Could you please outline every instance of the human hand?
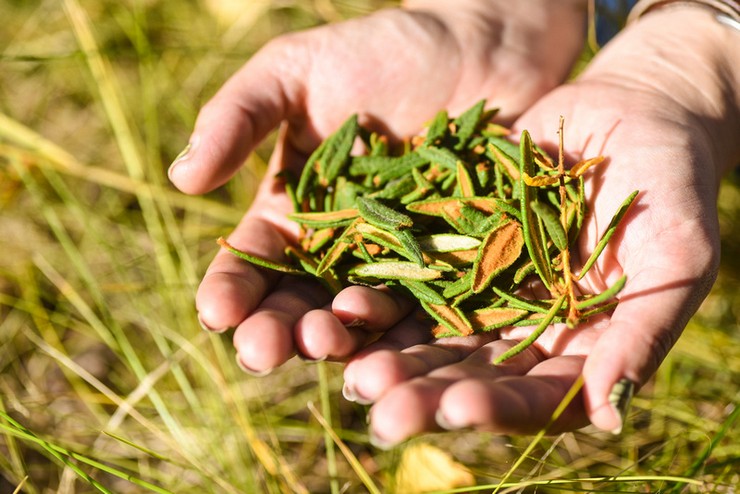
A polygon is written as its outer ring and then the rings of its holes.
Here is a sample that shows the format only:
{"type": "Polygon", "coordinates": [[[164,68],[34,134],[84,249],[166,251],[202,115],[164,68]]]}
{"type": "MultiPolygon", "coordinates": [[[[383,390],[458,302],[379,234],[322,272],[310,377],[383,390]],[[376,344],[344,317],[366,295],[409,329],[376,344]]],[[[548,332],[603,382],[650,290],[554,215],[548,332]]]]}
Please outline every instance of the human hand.
{"type": "MultiPolygon", "coordinates": [[[[564,79],[582,44],[581,27],[585,16],[580,0],[557,4],[543,0],[513,3],[498,0],[457,2],[454,7],[435,0],[408,2],[407,9],[383,11],[369,17],[278,38],[253,57],[199,113],[189,151],[174,163],[169,172],[172,182],[186,193],[203,193],[227,182],[256,144],[271,130],[283,121],[276,148],[250,211],[228,239],[233,246],[265,258],[282,259],[284,247],[296,239],[296,226],[284,217],[292,208],[276,173],[288,169],[297,174],[312,149],[352,113],[360,113],[360,122],[397,137],[413,134],[442,107],[456,113],[482,97],[504,109],[501,120],[512,120],[536,99],[564,79]]],[[[196,303],[202,325],[217,331],[235,327],[234,341],[242,367],[256,373],[266,372],[288,360],[297,351],[309,358],[346,357],[358,348],[368,330],[389,328],[396,320],[367,316],[362,333],[345,327],[337,321],[317,333],[310,330],[317,324],[294,325],[307,312],[328,303],[331,297],[315,284],[293,278],[281,278],[250,266],[222,250],[209,267],[197,292],[196,303]]],[[[408,302],[394,302],[396,310],[410,310],[408,302]]],[[[315,312],[304,321],[322,321],[315,312]]]]}
{"type": "MultiPolygon", "coordinates": [[[[427,326],[398,310],[399,324],[351,360],[345,370],[345,396],[370,404],[371,434],[377,445],[388,446],[427,430],[470,428],[506,433],[533,433],[547,425],[554,410],[581,373],[584,377],[583,399],[574,400],[550,431],[575,429],[590,422],[604,430],[619,431],[623,420],[607,398],[615,383],[623,377],[640,386],[654,373],[709,290],[716,274],[719,252],[716,196],[720,174],[740,158],[738,94],[738,53],[730,48],[739,34],[718,24],[710,13],[691,7],[654,12],[637,22],[602,51],[577,82],[560,87],[542,99],[515,124],[518,129],[528,129],[536,142],[554,141],[560,114],[565,117],[565,148],[585,157],[603,154],[609,158],[587,179],[590,218],[576,248],[582,260],[588,256],[622,200],[635,188],[642,192],[607,249],[581,285],[585,291],[600,292],[625,273],[629,278],[614,314],[595,319],[574,330],[553,326],[528,350],[497,367],[491,361],[527,335],[532,328],[516,328],[500,332],[500,339],[490,335],[430,341],[427,326]],[[679,35],[676,26],[693,25],[679,35]]],[[[370,310],[369,289],[357,288],[340,293],[333,302],[349,318],[347,307],[370,310]]]]}

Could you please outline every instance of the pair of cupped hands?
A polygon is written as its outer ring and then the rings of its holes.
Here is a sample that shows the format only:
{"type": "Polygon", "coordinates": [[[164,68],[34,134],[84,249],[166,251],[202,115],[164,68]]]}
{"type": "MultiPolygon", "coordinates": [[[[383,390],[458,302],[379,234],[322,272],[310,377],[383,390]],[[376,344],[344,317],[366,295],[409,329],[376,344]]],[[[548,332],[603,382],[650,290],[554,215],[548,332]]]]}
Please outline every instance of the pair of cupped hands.
{"type": "Polygon", "coordinates": [[[412,301],[387,290],[353,286],[332,297],[315,282],[261,270],[221,250],[212,261],[196,294],[200,324],[213,331],[232,330],[239,365],[252,374],[264,375],[297,354],[306,360],[346,360],[344,397],[371,406],[370,433],[374,444],[385,448],[424,431],[470,428],[505,433],[533,433],[542,428],[578,377],[583,375],[584,389],[552,426],[553,431],[571,430],[592,423],[603,430],[620,431],[624,418],[608,395],[620,379],[642,386],[656,370],[711,287],[720,255],[716,202],[719,177],[739,155],[731,130],[738,128],[736,103],[728,104],[728,67],[740,66],[732,50],[716,51],[738,34],[718,24],[711,12],[695,7],[664,9],[645,15],[610,42],[575,80],[564,83],[584,45],[585,2],[418,1],[362,18],[279,37],[260,50],[202,107],[187,149],[170,167],[170,179],[182,192],[204,193],[226,183],[266,134],[279,127],[277,143],[253,204],[228,239],[233,246],[264,258],[282,259],[284,248],[297,237],[297,226],[285,217],[293,206],[275,175],[286,167],[298,173],[311,151],[352,113],[358,113],[361,123],[397,138],[417,134],[438,110],[445,108],[454,116],[482,98],[501,110],[497,118],[518,133],[527,128],[536,143],[556,146],[560,115],[565,120],[564,145],[569,162],[604,154],[608,161],[590,172],[587,182],[589,217],[574,251],[585,260],[623,199],[638,188],[641,192],[613,241],[581,284],[583,292],[600,292],[624,274],[629,278],[614,312],[573,329],[553,325],[531,348],[500,366],[491,365],[492,359],[528,335],[532,328],[510,328],[491,334],[434,340],[412,301]]]}

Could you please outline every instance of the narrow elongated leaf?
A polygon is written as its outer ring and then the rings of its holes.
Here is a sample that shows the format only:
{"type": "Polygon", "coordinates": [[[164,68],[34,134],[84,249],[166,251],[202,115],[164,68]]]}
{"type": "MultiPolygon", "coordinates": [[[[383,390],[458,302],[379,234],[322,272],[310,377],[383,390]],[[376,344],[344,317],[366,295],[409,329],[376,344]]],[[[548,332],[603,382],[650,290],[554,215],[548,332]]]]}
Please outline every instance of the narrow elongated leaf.
{"type": "Polygon", "coordinates": [[[544,318],[533,332],[525,339],[521,341],[516,345],[494,359],[494,365],[499,365],[505,361],[517,355],[533,344],[552,322],[561,308],[568,294],[564,294],[554,303],[544,318]]]}
{"type": "Polygon", "coordinates": [[[535,200],[530,205],[532,209],[542,222],[546,230],[549,237],[558,249],[562,251],[568,246],[568,241],[567,236],[560,219],[559,215],[551,207],[544,203],[535,200]]]}
{"type": "Polygon", "coordinates": [[[636,190],[629,195],[627,199],[621,204],[598,243],[594,251],[584,265],[578,277],[580,279],[582,279],[598,258],[614,234],[622,219],[627,212],[629,208],[636,198],[640,191],[636,190]]]}
{"type": "Polygon", "coordinates": [[[431,258],[439,262],[443,262],[452,266],[459,268],[474,263],[478,256],[478,248],[473,249],[453,251],[451,252],[435,252],[427,253],[431,258]]]}
{"type": "Polygon", "coordinates": [[[525,173],[523,176],[524,181],[528,186],[533,187],[546,187],[551,186],[559,182],[559,177],[555,175],[541,175],[531,176],[525,173]]]}
{"type": "Polygon", "coordinates": [[[483,114],[486,101],[481,99],[480,101],[457,117],[453,122],[456,128],[455,136],[458,140],[454,147],[455,150],[460,151],[466,147],[473,134],[480,123],[483,114]]]}
{"type": "Polygon", "coordinates": [[[357,115],[353,115],[347,119],[339,129],[327,139],[324,151],[318,161],[319,165],[318,172],[320,182],[325,186],[334,182],[334,181],[344,169],[349,162],[350,153],[359,130],[358,120],[357,115]]]}
{"type": "Polygon", "coordinates": [[[502,215],[493,215],[489,216],[479,210],[464,203],[460,209],[460,213],[457,218],[445,216],[445,219],[456,229],[459,234],[475,236],[483,236],[502,222],[506,217],[502,215]]]}
{"type": "Polygon", "coordinates": [[[357,203],[357,207],[362,218],[370,224],[379,228],[391,230],[398,230],[413,227],[413,220],[408,216],[387,206],[376,200],[366,197],[359,197],[357,203]]]}
{"type": "Polygon", "coordinates": [[[333,228],[350,224],[353,220],[359,216],[359,211],[354,208],[335,211],[293,213],[288,215],[289,218],[307,227],[314,228],[333,228]]]}
{"type": "Polygon", "coordinates": [[[414,296],[418,300],[426,302],[431,304],[442,305],[446,303],[446,299],[434,289],[424,282],[404,279],[399,280],[400,284],[408,289],[414,296]]]}
{"type": "Polygon", "coordinates": [[[450,299],[458,296],[464,293],[472,290],[472,282],[473,280],[472,271],[467,271],[462,277],[456,280],[445,287],[443,291],[443,295],[446,299],[450,299]]]}
{"type": "Polygon", "coordinates": [[[411,175],[416,186],[413,190],[401,197],[400,202],[404,205],[424,199],[428,194],[436,192],[434,184],[428,180],[418,168],[413,168],[411,175]]]}
{"type": "Polygon", "coordinates": [[[469,171],[462,161],[457,162],[457,183],[459,192],[461,197],[471,197],[475,196],[475,184],[473,180],[469,171]]]}
{"type": "Polygon", "coordinates": [[[389,231],[372,225],[368,223],[360,223],[356,225],[356,230],[361,234],[363,238],[381,246],[409,259],[414,262],[417,262],[417,257],[412,258],[396,234],[397,232],[389,231]]]}
{"type": "Polygon", "coordinates": [[[390,166],[385,167],[376,174],[376,185],[380,186],[391,180],[408,175],[413,169],[423,165],[427,165],[429,161],[426,157],[422,156],[417,150],[409,153],[400,157],[398,163],[394,163],[390,166]]]}
{"type": "Polygon", "coordinates": [[[461,208],[466,205],[488,214],[500,214],[505,213],[518,218],[521,214],[518,210],[502,199],[491,197],[469,197],[461,198],[449,197],[447,198],[435,198],[411,203],[406,205],[406,209],[411,212],[433,216],[442,217],[446,215],[457,218],[460,213],[461,208]]]}
{"type": "Polygon", "coordinates": [[[586,298],[575,304],[576,309],[580,310],[609,301],[615,297],[624,287],[627,280],[627,276],[621,276],[615,283],[600,294],[586,298]]]}
{"type": "Polygon", "coordinates": [[[358,218],[344,230],[342,234],[327,251],[316,269],[317,276],[321,276],[326,271],[330,269],[342,256],[351,246],[356,240],[355,236],[360,236],[356,229],[356,225],[360,223],[362,219],[358,218]]]}
{"type": "Polygon", "coordinates": [[[217,241],[217,243],[232,254],[256,266],[287,274],[298,275],[305,275],[308,274],[304,271],[295,267],[280,263],[251,254],[242,251],[234,247],[230,244],[221,236],[217,241]]]}
{"type": "Polygon", "coordinates": [[[463,235],[445,233],[433,234],[418,238],[420,247],[426,252],[448,252],[465,251],[477,248],[481,244],[481,240],[474,237],[463,235]]]}
{"type": "Polygon", "coordinates": [[[438,164],[445,168],[456,171],[458,161],[461,161],[459,157],[452,151],[446,148],[441,148],[433,146],[424,146],[415,150],[422,157],[429,161],[429,162],[438,164]]]}
{"type": "Polygon", "coordinates": [[[494,308],[487,308],[475,310],[470,314],[469,319],[473,327],[477,331],[489,331],[511,325],[522,319],[530,314],[528,311],[520,309],[500,307],[494,308]]]}
{"type": "Polygon", "coordinates": [[[545,287],[549,290],[552,283],[552,273],[550,265],[547,261],[547,255],[545,251],[545,247],[542,243],[542,234],[539,220],[530,206],[535,198],[532,188],[524,181],[523,176],[532,174],[533,167],[532,144],[530,134],[525,129],[522,133],[520,144],[521,161],[520,166],[520,178],[518,182],[521,213],[525,244],[539,276],[545,287]]]}
{"type": "Polygon", "coordinates": [[[405,256],[420,266],[424,266],[424,259],[423,254],[418,242],[409,229],[405,229],[403,230],[395,231],[394,234],[404,248],[405,256]]]}
{"type": "Polygon", "coordinates": [[[505,151],[499,146],[503,143],[512,144],[502,138],[497,144],[492,141],[489,141],[487,151],[493,160],[510,179],[515,181],[520,179],[520,170],[516,159],[514,158],[505,151]]]}
{"type": "Polygon", "coordinates": [[[304,166],[295,191],[295,199],[298,204],[302,204],[308,197],[308,192],[318,184],[317,161],[323,154],[327,146],[326,141],[324,141],[309,157],[304,166]]]}
{"type": "MultiPolygon", "coordinates": [[[[333,193],[333,203],[330,209],[333,210],[352,209],[355,205],[357,197],[371,193],[371,189],[349,180],[343,176],[339,176],[335,182],[333,193]]],[[[296,211],[300,211],[298,208],[296,211]]]]}
{"type": "Polygon", "coordinates": [[[412,193],[415,189],[416,185],[412,175],[408,174],[408,175],[388,181],[383,188],[364,195],[366,197],[380,200],[383,199],[395,202],[408,194],[412,193]]]}
{"type": "Polygon", "coordinates": [[[473,270],[473,280],[472,289],[474,293],[479,293],[489,286],[494,277],[513,264],[520,256],[524,242],[521,226],[517,221],[509,221],[491,232],[485,237],[479,249],[479,255],[475,262],[473,270]]]}
{"type": "Polygon", "coordinates": [[[568,172],[569,177],[577,178],[583,175],[588,169],[601,163],[606,159],[602,156],[591,158],[580,161],[573,166],[568,172]]]}
{"type": "Polygon", "coordinates": [[[443,139],[446,135],[448,131],[449,118],[447,110],[441,110],[436,115],[429,125],[426,135],[425,143],[433,145],[439,140],[443,139]]]}
{"type": "Polygon", "coordinates": [[[301,244],[306,251],[312,254],[319,251],[329,242],[333,240],[335,236],[336,228],[323,228],[314,231],[312,235],[303,239],[301,244]]]}
{"type": "Polygon", "coordinates": [[[525,299],[494,286],[492,286],[493,292],[501,298],[505,300],[510,307],[526,310],[530,312],[545,313],[548,311],[549,303],[546,307],[542,301],[536,301],[525,299]]]}
{"type": "MultiPolygon", "coordinates": [[[[319,263],[315,257],[307,255],[306,253],[299,249],[289,246],[286,250],[286,254],[296,258],[304,269],[307,272],[317,277],[316,273],[319,263]]],[[[344,288],[338,276],[330,270],[325,270],[318,278],[323,282],[324,286],[328,289],[331,294],[336,295],[344,288]]]]}
{"type": "Polygon", "coordinates": [[[429,281],[439,279],[442,275],[441,271],[425,267],[421,267],[415,263],[407,261],[384,261],[380,262],[359,264],[350,270],[350,274],[355,276],[383,280],[398,280],[429,281]]]}
{"type": "Polygon", "coordinates": [[[470,323],[461,310],[446,304],[431,304],[422,301],[421,305],[431,316],[445,328],[454,334],[465,336],[472,334],[473,329],[470,323]]]}
{"type": "Polygon", "coordinates": [[[357,156],[352,158],[348,171],[351,176],[375,175],[379,175],[379,182],[384,183],[391,179],[403,176],[411,172],[413,168],[426,164],[429,161],[415,152],[412,152],[401,156],[357,156]]]}

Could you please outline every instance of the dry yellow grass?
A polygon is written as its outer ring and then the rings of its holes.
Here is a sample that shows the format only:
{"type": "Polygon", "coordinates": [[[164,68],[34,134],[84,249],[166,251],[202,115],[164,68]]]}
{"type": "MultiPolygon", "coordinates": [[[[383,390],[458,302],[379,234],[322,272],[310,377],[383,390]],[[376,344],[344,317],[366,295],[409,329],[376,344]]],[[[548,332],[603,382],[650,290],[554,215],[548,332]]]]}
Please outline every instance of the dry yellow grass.
{"type": "MultiPolygon", "coordinates": [[[[0,492],[62,492],[341,492],[394,491],[398,481],[407,489],[419,455],[377,451],[368,444],[364,422],[366,409],[341,401],[341,366],[293,362],[265,379],[248,378],[236,369],[228,337],[204,334],[197,326],[192,300],[195,287],[216,246],[213,240],[230,229],[247,207],[270,150],[267,142],[229,185],[203,198],[183,197],[166,182],[166,167],[184,144],[199,107],[218,86],[266,41],[281,33],[369,12],[387,1],[275,1],[131,2],[68,0],[63,2],[10,0],[0,4],[0,168],[0,492]]],[[[718,284],[653,382],[638,396],[625,433],[619,439],[589,430],[543,439],[509,480],[520,485],[542,479],[583,479],[551,489],[642,492],[685,486],[667,478],[689,476],[700,484],[685,487],[692,492],[728,491],[739,482],[740,434],[736,421],[740,375],[740,297],[736,289],[740,276],[740,191],[728,181],[722,188],[721,205],[724,257],[718,284]],[[618,476],[623,480],[600,481],[601,476],[618,476]]],[[[411,441],[409,448],[440,447],[450,454],[442,458],[431,448],[424,453],[449,468],[449,477],[472,476],[486,493],[529,443],[529,439],[473,433],[428,435],[411,441]]]]}

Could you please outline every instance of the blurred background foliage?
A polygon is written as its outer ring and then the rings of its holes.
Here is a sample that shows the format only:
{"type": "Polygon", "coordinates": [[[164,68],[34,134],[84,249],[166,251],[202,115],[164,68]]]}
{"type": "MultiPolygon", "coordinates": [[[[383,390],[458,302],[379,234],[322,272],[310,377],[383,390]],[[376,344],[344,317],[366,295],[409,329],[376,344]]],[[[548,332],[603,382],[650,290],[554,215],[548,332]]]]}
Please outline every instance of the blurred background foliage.
{"type": "MultiPolygon", "coordinates": [[[[477,485],[477,490],[490,491],[532,440],[479,433],[429,434],[385,453],[370,447],[366,433],[366,409],[341,399],[341,365],[292,362],[266,378],[250,378],[237,370],[228,336],[205,334],[197,325],[192,298],[199,279],[216,249],[214,238],[227,233],[248,207],[270,152],[269,138],[229,184],[203,198],[182,196],[166,181],[166,168],[185,144],[199,108],[238,67],[269,40],[284,33],[369,13],[397,2],[377,0],[199,0],[0,0],[0,209],[0,492],[278,492],[416,492],[477,485]]],[[[731,492],[740,481],[740,433],[736,422],[740,376],[740,279],[740,191],[731,176],[722,186],[720,204],[723,255],[720,275],[714,289],[653,381],[638,395],[625,432],[618,438],[589,429],[541,440],[509,478],[513,491],[731,492]],[[563,484],[530,486],[551,479],[563,484]]]]}

